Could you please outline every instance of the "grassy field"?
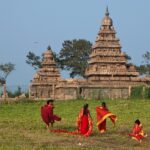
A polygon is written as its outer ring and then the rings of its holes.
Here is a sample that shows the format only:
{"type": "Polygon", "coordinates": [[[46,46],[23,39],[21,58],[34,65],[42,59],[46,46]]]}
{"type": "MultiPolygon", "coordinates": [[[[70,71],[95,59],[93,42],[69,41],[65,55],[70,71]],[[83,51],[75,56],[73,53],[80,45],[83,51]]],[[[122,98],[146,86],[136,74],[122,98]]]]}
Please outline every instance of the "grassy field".
{"type": "Polygon", "coordinates": [[[117,123],[115,128],[112,127],[112,124],[108,119],[107,124],[107,132],[104,134],[99,134],[96,125],[96,116],[95,107],[101,104],[101,101],[94,101],[74,100],[70,101],[55,101],[55,110],[54,112],[62,117],[62,121],[54,124],[54,129],[62,128],[60,129],[66,129],[70,131],[74,131],[76,118],[79,111],[83,104],[88,103],[91,114],[94,120],[94,127],[92,136],[87,138],[80,136],[71,136],[66,134],[50,133],[46,129],[44,124],[41,119],[40,114],[40,107],[46,102],[40,101],[29,101],[12,102],[6,103],[0,103],[0,149],[9,150],[9,149],[18,150],[28,150],[32,149],[36,150],[40,149],[42,150],[46,149],[55,150],[76,150],[81,149],[104,150],[148,150],[150,147],[150,137],[149,139],[150,131],[150,100],[106,100],[106,102],[110,111],[116,114],[118,118],[117,123]],[[147,139],[144,140],[141,144],[131,139],[128,135],[131,130],[135,120],[135,119],[139,118],[143,124],[144,130],[148,135],[147,139]]]}

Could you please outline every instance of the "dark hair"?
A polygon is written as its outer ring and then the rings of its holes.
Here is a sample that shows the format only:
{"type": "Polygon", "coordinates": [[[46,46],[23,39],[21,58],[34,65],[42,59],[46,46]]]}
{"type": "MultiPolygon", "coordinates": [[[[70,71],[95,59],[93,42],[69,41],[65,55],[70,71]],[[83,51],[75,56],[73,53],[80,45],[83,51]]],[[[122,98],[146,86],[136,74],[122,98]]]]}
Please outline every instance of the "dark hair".
{"type": "Polygon", "coordinates": [[[134,122],[139,125],[141,124],[139,123],[141,123],[139,119],[138,119],[134,122]]]}
{"type": "Polygon", "coordinates": [[[88,108],[88,104],[84,104],[83,108],[86,109],[88,108]]]}
{"type": "Polygon", "coordinates": [[[88,104],[85,104],[83,107],[83,115],[86,115],[87,113],[88,104]]]}
{"type": "Polygon", "coordinates": [[[106,103],[104,102],[102,102],[102,106],[105,107],[106,107],[106,103]]]}
{"type": "Polygon", "coordinates": [[[51,103],[55,100],[47,100],[47,104],[51,103]]]}

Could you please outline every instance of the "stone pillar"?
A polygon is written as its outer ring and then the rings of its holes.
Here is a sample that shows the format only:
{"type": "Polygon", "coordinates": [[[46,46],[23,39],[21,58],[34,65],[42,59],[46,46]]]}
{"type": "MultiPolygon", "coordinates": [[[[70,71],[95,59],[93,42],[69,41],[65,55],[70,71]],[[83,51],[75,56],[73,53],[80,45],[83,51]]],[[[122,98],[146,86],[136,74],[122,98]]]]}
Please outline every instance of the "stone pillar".
{"type": "Polygon", "coordinates": [[[29,94],[29,98],[31,98],[31,88],[30,90],[31,86],[31,83],[29,86],[29,91],[28,89],[29,94]]]}
{"type": "Polygon", "coordinates": [[[143,86],[142,96],[144,99],[145,95],[145,86],[143,86]]]}
{"type": "Polygon", "coordinates": [[[53,84],[52,87],[53,93],[52,91],[53,95],[53,99],[55,100],[55,84],[53,84]]]}
{"type": "Polygon", "coordinates": [[[130,85],[128,88],[128,94],[129,98],[131,95],[131,91],[132,87],[130,85]]]}
{"type": "Polygon", "coordinates": [[[5,82],[3,86],[3,98],[6,99],[7,95],[6,82],[5,82]]]}

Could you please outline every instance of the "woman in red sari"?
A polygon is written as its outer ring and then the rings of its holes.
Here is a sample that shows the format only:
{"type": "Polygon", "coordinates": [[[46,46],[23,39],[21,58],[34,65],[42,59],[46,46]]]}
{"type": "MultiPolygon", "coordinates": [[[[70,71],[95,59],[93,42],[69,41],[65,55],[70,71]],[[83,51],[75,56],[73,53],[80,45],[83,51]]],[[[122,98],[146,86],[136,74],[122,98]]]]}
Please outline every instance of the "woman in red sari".
{"type": "Polygon", "coordinates": [[[135,122],[134,126],[132,130],[132,131],[133,132],[128,135],[130,136],[134,139],[140,142],[143,140],[141,139],[143,139],[148,136],[145,134],[144,133],[142,125],[140,121],[139,120],[138,118],[135,122]]]}
{"type": "Polygon", "coordinates": [[[46,125],[46,126],[49,130],[49,122],[51,125],[51,127],[53,127],[53,123],[56,121],[60,121],[62,119],[60,117],[54,114],[53,113],[54,106],[53,103],[54,100],[48,100],[46,105],[42,106],[41,109],[41,116],[46,125]]]}
{"type": "Polygon", "coordinates": [[[50,132],[61,133],[66,133],[70,135],[82,135],[87,137],[91,135],[93,126],[93,122],[92,118],[90,114],[90,111],[88,109],[88,104],[85,104],[81,110],[80,111],[77,118],[77,123],[76,121],[77,125],[77,130],[72,132],[62,129],[50,130],[50,132]]]}
{"type": "Polygon", "coordinates": [[[88,104],[85,104],[81,110],[80,110],[77,120],[77,125],[78,133],[85,136],[90,136],[92,132],[93,125],[93,121],[91,115],[90,116],[90,111],[88,109],[88,104]]]}
{"type": "Polygon", "coordinates": [[[106,108],[106,103],[104,102],[103,101],[102,106],[100,106],[96,107],[97,117],[97,123],[98,131],[99,129],[100,133],[104,133],[106,130],[106,119],[109,118],[110,118],[114,125],[115,125],[115,123],[117,119],[116,115],[115,115],[110,112],[109,111],[107,107],[106,108]]]}

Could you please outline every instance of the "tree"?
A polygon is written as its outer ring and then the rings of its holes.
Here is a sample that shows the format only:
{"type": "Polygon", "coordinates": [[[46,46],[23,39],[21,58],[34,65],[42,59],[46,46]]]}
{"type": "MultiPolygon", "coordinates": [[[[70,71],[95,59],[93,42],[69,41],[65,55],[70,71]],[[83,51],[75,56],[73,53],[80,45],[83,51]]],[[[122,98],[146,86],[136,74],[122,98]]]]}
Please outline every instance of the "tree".
{"type": "Polygon", "coordinates": [[[6,84],[5,83],[5,81],[3,77],[0,77],[0,85],[6,84]]]}
{"type": "Polygon", "coordinates": [[[22,93],[21,88],[22,87],[18,86],[16,91],[14,92],[8,91],[7,89],[8,97],[14,98],[20,96],[22,93]]]}
{"type": "MultiPolygon", "coordinates": [[[[27,58],[26,63],[30,65],[36,70],[42,67],[43,55],[39,56],[38,56],[32,52],[30,50],[26,56],[27,58]]],[[[59,66],[59,57],[58,56],[54,51],[53,54],[55,60],[58,64],[59,66]]],[[[47,50],[51,50],[51,47],[49,46],[48,45],[47,50]]]]}
{"type": "MultiPolygon", "coordinates": [[[[89,55],[91,52],[92,43],[88,41],[83,39],[80,39],[78,40],[75,39],[71,41],[69,40],[64,41],[63,45],[62,43],[63,48],[61,50],[59,54],[56,54],[54,51],[53,54],[54,58],[57,63],[57,66],[62,69],[68,70],[71,72],[70,75],[71,77],[80,76],[84,77],[85,70],[87,66],[87,60],[89,59],[89,55]]],[[[30,65],[36,69],[41,68],[42,65],[41,65],[43,58],[43,56],[38,56],[33,53],[34,52],[29,52],[26,57],[27,57],[26,63],[30,65]]],[[[49,50],[51,49],[49,45],[47,49],[49,50]]]]}
{"type": "Polygon", "coordinates": [[[0,71],[1,73],[0,78],[5,81],[6,81],[7,78],[10,73],[15,69],[15,65],[11,63],[8,63],[4,64],[0,64],[0,71]]]}
{"type": "Polygon", "coordinates": [[[36,56],[34,53],[29,51],[26,57],[27,57],[26,63],[30,65],[35,69],[41,68],[42,64],[41,66],[42,59],[42,55],[40,58],[40,56],[36,56]]]}
{"type": "Polygon", "coordinates": [[[138,65],[140,66],[136,66],[137,71],[141,74],[139,75],[148,75],[150,71],[150,70],[147,69],[150,68],[150,65],[149,67],[145,65],[138,65]]]}
{"type": "Polygon", "coordinates": [[[144,60],[143,59],[143,63],[148,64],[150,64],[150,52],[146,51],[145,55],[144,53],[143,55],[144,56],[142,56],[144,60]]]}
{"type": "Polygon", "coordinates": [[[130,57],[127,53],[125,56],[125,57],[127,61],[127,63],[130,63],[131,59],[132,61],[131,55],[130,57]]]}
{"type": "Polygon", "coordinates": [[[92,48],[92,43],[89,41],[82,39],[76,40],[78,39],[75,39],[71,41],[69,40],[63,41],[65,42],[61,45],[63,46],[61,50],[59,55],[60,67],[63,69],[70,71],[70,77],[80,76],[84,78],[85,70],[88,64],[87,61],[91,52],[92,48]]]}
{"type": "Polygon", "coordinates": [[[146,51],[146,53],[142,55],[143,61],[142,60],[142,65],[138,66],[137,65],[137,69],[141,75],[150,75],[150,52],[146,51]]]}
{"type": "Polygon", "coordinates": [[[15,65],[11,63],[8,63],[4,64],[0,64],[0,70],[1,74],[0,77],[3,82],[4,88],[4,98],[6,98],[6,80],[9,74],[15,69],[15,65]]]}

